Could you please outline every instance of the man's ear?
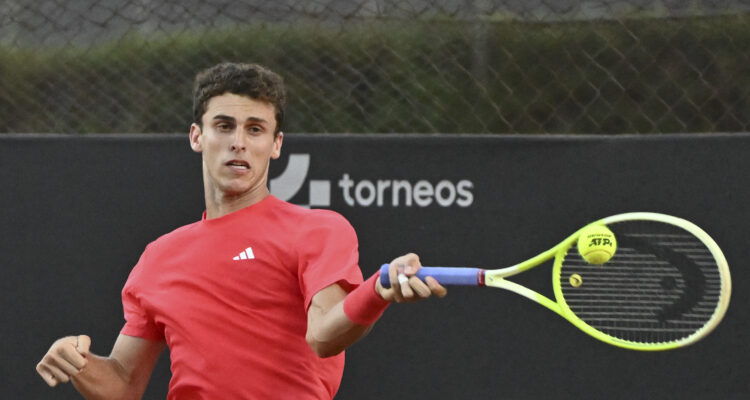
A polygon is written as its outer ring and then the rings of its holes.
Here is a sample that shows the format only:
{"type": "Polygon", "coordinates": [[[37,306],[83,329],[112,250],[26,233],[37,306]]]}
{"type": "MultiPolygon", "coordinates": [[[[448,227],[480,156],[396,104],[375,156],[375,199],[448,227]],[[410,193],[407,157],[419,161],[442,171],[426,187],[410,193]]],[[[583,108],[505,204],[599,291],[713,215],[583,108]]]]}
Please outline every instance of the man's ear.
{"type": "Polygon", "coordinates": [[[274,140],[274,147],[271,155],[271,159],[277,159],[280,157],[282,145],[283,143],[283,132],[279,131],[274,140]]]}
{"type": "Polygon", "coordinates": [[[189,135],[190,145],[193,151],[198,153],[202,152],[202,145],[201,141],[202,137],[202,131],[200,127],[195,123],[191,124],[189,135]]]}

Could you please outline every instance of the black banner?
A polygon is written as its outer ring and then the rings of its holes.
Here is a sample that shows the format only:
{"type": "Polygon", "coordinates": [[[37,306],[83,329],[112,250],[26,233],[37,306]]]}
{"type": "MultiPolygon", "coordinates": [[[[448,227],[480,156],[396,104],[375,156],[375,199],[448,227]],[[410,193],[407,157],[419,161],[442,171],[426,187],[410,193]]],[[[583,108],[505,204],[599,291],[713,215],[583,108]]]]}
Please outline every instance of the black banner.
{"type": "MultiPolygon", "coordinates": [[[[448,298],[409,305],[392,305],[370,335],[348,350],[346,368],[338,399],[412,398],[419,399],[741,398],[749,395],[746,361],[750,357],[748,275],[745,265],[750,193],[750,135],[568,136],[296,135],[286,135],[280,159],[271,163],[270,187],[275,196],[303,206],[335,209],[349,219],[359,235],[362,271],[369,276],[382,264],[406,252],[417,252],[425,265],[464,266],[498,268],[521,262],[551,247],[589,221],[626,211],[655,211],[685,218],[704,228],[724,250],[732,272],[733,296],[724,322],[703,341],[685,349],[656,353],[633,352],[609,346],[584,334],[562,318],[516,294],[493,289],[450,288],[448,298]]],[[[200,156],[190,151],[186,135],[168,136],[0,136],[0,208],[0,251],[3,256],[2,307],[3,376],[2,391],[8,398],[78,398],[71,386],[49,389],[33,369],[55,338],[81,332],[93,337],[92,351],[107,355],[123,322],[119,292],[145,245],[165,232],[199,219],[204,207],[200,156]]],[[[167,354],[158,365],[144,399],[164,399],[169,378],[167,354]]],[[[534,289],[550,290],[552,269],[541,266],[512,279],[534,289]]]]}

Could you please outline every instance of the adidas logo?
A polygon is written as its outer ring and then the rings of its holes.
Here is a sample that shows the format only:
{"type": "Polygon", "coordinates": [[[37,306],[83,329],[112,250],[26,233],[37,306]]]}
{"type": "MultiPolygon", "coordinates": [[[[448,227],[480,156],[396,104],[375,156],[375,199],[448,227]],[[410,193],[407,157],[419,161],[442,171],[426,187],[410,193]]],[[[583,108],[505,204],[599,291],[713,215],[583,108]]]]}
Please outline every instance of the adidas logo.
{"type": "Polygon", "coordinates": [[[243,251],[237,256],[233,257],[233,260],[238,260],[255,259],[254,254],[251,247],[249,247],[243,251]]]}

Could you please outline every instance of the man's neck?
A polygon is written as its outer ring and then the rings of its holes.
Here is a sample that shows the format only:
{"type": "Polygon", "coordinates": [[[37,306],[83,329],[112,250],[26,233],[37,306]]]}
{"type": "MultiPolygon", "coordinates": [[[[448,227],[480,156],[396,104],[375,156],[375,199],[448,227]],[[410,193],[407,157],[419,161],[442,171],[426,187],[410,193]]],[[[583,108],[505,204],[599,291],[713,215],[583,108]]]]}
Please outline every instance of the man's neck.
{"type": "Polygon", "coordinates": [[[263,187],[256,191],[249,191],[239,195],[234,196],[223,193],[213,193],[207,189],[205,198],[206,204],[206,219],[212,219],[221,217],[257,203],[263,200],[270,195],[267,187],[263,187]]]}

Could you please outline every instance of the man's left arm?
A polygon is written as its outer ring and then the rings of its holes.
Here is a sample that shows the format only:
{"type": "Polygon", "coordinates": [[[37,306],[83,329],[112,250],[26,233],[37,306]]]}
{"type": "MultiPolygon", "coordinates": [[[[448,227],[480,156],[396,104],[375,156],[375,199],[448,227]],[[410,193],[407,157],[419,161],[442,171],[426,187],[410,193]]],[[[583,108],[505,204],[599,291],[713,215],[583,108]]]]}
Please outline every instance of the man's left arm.
{"type": "Polygon", "coordinates": [[[317,292],[312,298],[308,313],[308,326],[305,338],[313,350],[321,357],[329,357],[339,353],[366,335],[389,302],[411,302],[425,299],[432,296],[444,297],[448,291],[430,276],[423,281],[415,276],[421,265],[416,254],[408,254],[391,261],[389,269],[391,288],[383,288],[376,276],[370,279],[348,294],[339,284],[333,284],[317,292]],[[409,279],[401,285],[398,279],[399,274],[406,275],[409,279]]]}

